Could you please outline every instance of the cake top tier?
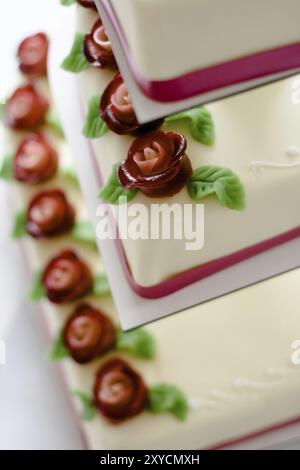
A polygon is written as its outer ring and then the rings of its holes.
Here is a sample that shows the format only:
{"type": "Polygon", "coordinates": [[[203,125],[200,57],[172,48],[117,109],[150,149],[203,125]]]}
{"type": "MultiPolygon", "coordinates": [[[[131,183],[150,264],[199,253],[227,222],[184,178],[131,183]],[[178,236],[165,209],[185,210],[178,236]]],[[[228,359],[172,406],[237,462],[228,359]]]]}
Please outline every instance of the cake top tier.
{"type": "Polygon", "coordinates": [[[146,80],[167,80],[199,69],[247,55],[297,42],[300,42],[299,22],[300,12],[300,0],[254,0],[250,2],[243,0],[100,0],[104,6],[110,4],[121,27],[132,57],[133,62],[140,73],[146,80]]]}

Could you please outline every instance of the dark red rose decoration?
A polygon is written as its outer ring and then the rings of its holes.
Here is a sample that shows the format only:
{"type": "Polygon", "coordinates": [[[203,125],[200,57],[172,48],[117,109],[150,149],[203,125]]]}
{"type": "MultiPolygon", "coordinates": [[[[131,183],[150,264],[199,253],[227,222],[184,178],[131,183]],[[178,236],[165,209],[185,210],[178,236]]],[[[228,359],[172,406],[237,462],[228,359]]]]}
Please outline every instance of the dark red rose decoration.
{"type": "Polygon", "coordinates": [[[34,133],[27,136],[21,143],[18,148],[13,161],[13,170],[14,176],[18,181],[26,183],[34,184],[47,181],[53,177],[57,171],[58,165],[58,156],[55,150],[41,134],[34,133]]]}
{"type": "Polygon", "coordinates": [[[100,104],[100,116],[110,129],[117,134],[122,135],[130,134],[138,136],[143,135],[159,128],[162,124],[163,120],[154,121],[144,125],[140,125],[137,120],[127,87],[121,75],[117,74],[107,87],[102,96],[100,104]]]}
{"type": "Polygon", "coordinates": [[[74,313],[69,319],[66,324],[63,333],[64,342],[72,358],[78,363],[83,364],[87,363],[109,351],[114,347],[116,340],[116,330],[112,322],[105,314],[89,305],[85,304],[78,307],[74,313]]]}
{"type": "Polygon", "coordinates": [[[84,7],[87,8],[92,8],[96,9],[96,6],[94,0],[78,0],[78,3],[84,7]]]}
{"type": "Polygon", "coordinates": [[[50,261],[43,272],[42,281],[47,296],[50,301],[57,304],[69,303],[79,299],[91,292],[93,285],[93,281],[92,274],[89,268],[78,256],[73,250],[65,250],[50,261]]]}
{"type": "Polygon", "coordinates": [[[127,159],[120,164],[118,171],[118,175],[121,185],[128,189],[137,188],[149,197],[159,197],[172,196],[180,191],[186,184],[192,174],[192,168],[191,163],[186,153],[187,142],[183,135],[173,132],[168,132],[156,131],[136,140],[132,145],[128,153],[127,159]]]}
{"type": "Polygon", "coordinates": [[[112,359],[102,366],[96,376],[94,387],[94,398],[95,404],[101,413],[110,420],[115,423],[123,421],[140,413],[147,407],[148,401],[148,394],[147,389],[142,378],[131,366],[121,359],[112,359]]]}
{"type": "Polygon", "coordinates": [[[20,130],[32,130],[44,123],[49,107],[49,103],[44,97],[39,94],[34,85],[28,84],[17,89],[9,99],[5,105],[4,120],[4,124],[11,129],[20,130]]]}
{"type": "Polygon", "coordinates": [[[83,51],[89,64],[95,67],[102,68],[111,68],[116,69],[117,67],[116,61],[112,49],[111,44],[108,38],[104,27],[101,20],[102,19],[98,19],[94,25],[92,29],[90,34],[86,35],[84,42],[83,51]]]}
{"type": "Polygon", "coordinates": [[[47,71],[47,67],[48,45],[49,45],[47,36],[43,33],[38,33],[38,34],[25,38],[20,45],[18,49],[19,68],[24,74],[41,76],[46,75],[47,71]]]}
{"type": "Polygon", "coordinates": [[[30,203],[27,212],[26,230],[33,238],[49,238],[66,233],[73,227],[75,220],[75,213],[73,208],[69,203],[63,191],[56,189],[54,190],[44,191],[35,196],[30,203]]]}

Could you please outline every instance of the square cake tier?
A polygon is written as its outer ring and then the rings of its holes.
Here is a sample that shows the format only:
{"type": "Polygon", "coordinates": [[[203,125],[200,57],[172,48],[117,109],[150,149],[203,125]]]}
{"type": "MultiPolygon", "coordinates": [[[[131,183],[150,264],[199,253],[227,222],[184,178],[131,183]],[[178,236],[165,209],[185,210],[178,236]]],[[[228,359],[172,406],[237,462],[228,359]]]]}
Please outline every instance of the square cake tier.
{"type": "Polygon", "coordinates": [[[147,97],[159,102],[172,102],[206,94],[220,89],[234,86],[300,68],[299,52],[300,48],[300,38],[298,24],[300,13],[300,3],[296,0],[268,0],[263,2],[256,0],[249,2],[236,0],[132,0],[96,0],[100,10],[105,16],[105,20],[115,32],[114,45],[122,50],[135,82],[147,97]]]}
{"type": "MultiPolygon", "coordinates": [[[[206,106],[212,117],[216,135],[214,144],[210,146],[198,142],[192,137],[187,121],[165,122],[161,129],[165,131],[175,131],[183,134],[187,141],[187,154],[194,169],[209,165],[228,168],[239,177],[244,187],[246,196],[246,208],[241,211],[231,210],[221,205],[215,197],[210,196],[202,200],[205,214],[204,247],[196,251],[185,250],[186,240],[131,240],[121,240],[121,251],[133,286],[140,295],[155,297],[164,295],[226,267],[300,235],[299,189],[300,163],[299,153],[300,145],[299,124],[300,120],[299,79],[291,78],[206,106]],[[165,290],[156,288],[164,284],[165,290]]],[[[111,131],[99,138],[90,141],[99,177],[99,187],[107,182],[114,166],[125,159],[134,137],[117,135],[111,131]]],[[[96,95],[100,97],[115,73],[108,70],[89,68],[78,75],[81,102],[86,114],[89,100],[96,95]]],[[[193,202],[184,187],[179,193],[172,197],[151,199],[139,191],[133,202],[141,203],[150,211],[153,203],[178,204],[182,207],[193,202]]],[[[96,14],[79,9],[77,29],[80,33],[88,33],[96,18],[96,14]]],[[[148,221],[145,217],[141,224],[146,227],[148,221]]]]}

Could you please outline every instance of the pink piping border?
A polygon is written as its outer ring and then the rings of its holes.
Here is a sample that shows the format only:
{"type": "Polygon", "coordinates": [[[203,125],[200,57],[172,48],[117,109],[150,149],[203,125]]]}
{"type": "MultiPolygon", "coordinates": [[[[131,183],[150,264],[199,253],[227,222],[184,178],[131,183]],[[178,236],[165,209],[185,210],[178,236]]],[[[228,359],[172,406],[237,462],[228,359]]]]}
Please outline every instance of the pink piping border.
{"type": "Polygon", "coordinates": [[[230,447],[241,444],[250,440],[261,437],[267,434],[281,430],[300,423],[300,417],[296,417],[289,420],[263,429],[259,431],[254,432],[251,434],[245,436],[241,436],[241,437],[234,440],[224,442],[205,450],[225,450],[230,447]]]}
{"type": "MultiPolygon", "coordinates": [[[[123,248],[121,247],[122,252],[123,264],[125,263],[126,272],[131,286],[136,293],[142,297],[149,299],[154,299],[164,297],[173,293],[196,282],[204,279],[232,266],[259,254],[269,250],[294,239],[300,236],[300,226],[290,231],[234,253],[199,266],[195,268],[177,275],[172,278],[150,287],[143,287],[136,283],[131,274],[128,266],[123,248]]],[[[122,244],[118,239],[118,245],[122,244]]]]}
{"type": "Polygon", "coordinates": [[[156,101],[164,103],[179,101],[226,87],[261,78],[276,74],[295,70],[300,67],[300,43],[296,43],[269,50],[264,51],[244,57],[185,74],[177,78],[161,81],[150,81],[145,79],[137,69],[133,61],[124,32],[112,5],[110,0],[100,0],[103,7],[118,38],[131,72],[137,84],[143,93],[150,98],[156,101]]]}

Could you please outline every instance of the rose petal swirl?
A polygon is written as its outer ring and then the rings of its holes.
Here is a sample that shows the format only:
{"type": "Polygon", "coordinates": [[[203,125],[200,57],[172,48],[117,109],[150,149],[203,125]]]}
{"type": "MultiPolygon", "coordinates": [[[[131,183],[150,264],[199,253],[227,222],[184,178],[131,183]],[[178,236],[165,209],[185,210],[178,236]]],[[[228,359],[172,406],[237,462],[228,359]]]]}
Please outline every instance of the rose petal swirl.
{"type": "Polygon", "coordinates": [[[4,118],[4,124],[8,127],[17,130],[32,130],[44,123],[47,112],[49,108],[49,104],[47,100],[37,92],[35,86],[31,84],[27,84],[17,89],[9,99],[5,105],[4,118]]]}
{"type": "Polygon", "coordinates": [[[72,358],[78,363],[85,364],[102,355],[110,350],[114,347],[116,340],[116,330],[111,320],[105,314],[98,310],[87,304],[83,304],[77,308],[68,320],[65,326],[63,333],[64,342],[72,358]]]}
{"type": "Polygon", "coordinates": [[[118,73],[108,85],[103,94],[100,104],[100,115],[110,129],[117,134],[122,135],[131,134],[137,136],[144,135],[152,131],[157,129],[162,125],[163,121],[162,119],[143,125],[139,124],[135,113],[127,87],[123,80],[122,76],[118,73]]]}
{"type": "Polygon", "coordinates": [[[186,153],[187,143],[185,137],[179,133],[171,132],[156,131],[134,141],[128,153],[127,159],[120,164],[118,172],[119,179],[122,186],[128,189],[137,188],[149,197],[165,197],[172,196],[180,191],[186,184],[192,173],[192,168],[191,163],[186,153]]]}
{"type": "Polygon", "coordinates": [[[132,369],[130,365],[121,359],[116,358],[109,361],[101,367],[96,376],[94,387],[94,400],[97,407],[102,414],[110,420],[115,423],[123,421],[140,413],[146,408],[148,399],[147,389],[141,376],[136,371],[132,369]]]}
{"type": "Polygon", "coordinates": [[[108,38],[104,27],[102,23],[101,19],[98,19],[92,28],[91,33],[85,36],[83,51],[87,60],[89,64],[95,67],[102,68],[107,68],[116,69],[117,67],[116,61],[114,56],[110,42],[108,38]]]}
{"type": "Polygon", "coordinates": [[[68,303],[75,301],[90,293],[92,289],[93,281],[91,272],[89,268],[79,257],[73,250],[65,250],[49,262],[44,271],[42,279],[43,283],[48,299],[53,303],[59,304],[68,303]]]}
{"type": "Polygon", "coordinates": [[[45,137],[40,134],[33,133],[25,137],[20,144],[16,152],[13,162],[13,170],[14,176],[18,181],[31,184],[35,184],[47,181],[53,177],[57,171],[58,165],[58,156],[55,150],[48,142],[45,137]]]}
{"type": "Polygon", "coordinates": [[[41,76],[46,75],[47,71],[47,64],[48,48],[49,44],[47,36],[43,33],[38,33],[38,34],[25,38],[21,43],[18,49],[19,69],[25,74],[37,76],[41,76]]]}
{"type": "Polygon", "coordinates": [[[27,212],[27,218],[26,229],[28,234],[35,238],[49,238],[69,232],[74,225],[75,217],[75,212],[73,208],[69,203],[64,192],[58,189],[53,189],[55,190],[43,191],[35,196],[30,203],[27,212]]]}

